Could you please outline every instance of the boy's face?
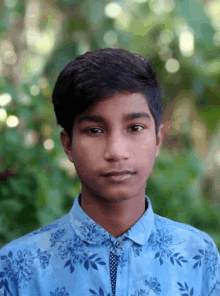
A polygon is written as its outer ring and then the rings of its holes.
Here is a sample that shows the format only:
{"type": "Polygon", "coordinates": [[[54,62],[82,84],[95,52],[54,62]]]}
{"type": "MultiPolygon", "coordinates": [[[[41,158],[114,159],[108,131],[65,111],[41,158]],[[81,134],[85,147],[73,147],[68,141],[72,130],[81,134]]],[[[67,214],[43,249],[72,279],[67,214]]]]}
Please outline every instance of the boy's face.
{"type": "Polygon", "coordinates": [[[77,173],[82,185],[82,193],[92,198],[98,199],[101,201],[111,202],[131,199],[138,195],[145,195],[146,182],[151,174],[155,159],[159,153],[159,149],[163,140],[164,126],[160,125],[158,135],[156,138],[155,129],[155,123],[145,98],[141,93],[127,94],[118,93],[103,101],[97,102],[88,110],[82,115],[77,115],[73,128],[73,134],[72,145],[70,145],[68,136],[64,130],[60,134],[63,147],[69,159],[74,165],[77,173]],[[129,178],[119,181],[102,175],[114,171],[124,171],[124,169],[135,173],[133,175],[129,174],[129,178]],[[147,117],[134,118],[127,120],[124,119],[124,115],[145,112],[147,117]],[[98,116],[103,118],[103,122],[99,122],[86,120],[80,121],[85,116],[98,116]]]}

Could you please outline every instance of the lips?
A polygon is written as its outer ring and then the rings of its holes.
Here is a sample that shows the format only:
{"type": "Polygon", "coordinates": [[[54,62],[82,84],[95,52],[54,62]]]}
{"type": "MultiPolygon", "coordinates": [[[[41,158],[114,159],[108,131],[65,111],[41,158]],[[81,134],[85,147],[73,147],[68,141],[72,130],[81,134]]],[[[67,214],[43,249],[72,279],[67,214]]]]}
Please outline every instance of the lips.
{"type": "Polygon", "coordinates": [[[106,177],[111,176],[120,176],[130,174],[128,175],[133,174],[134,174],[134,172],[126,170],[122,171],[114,171],[103,174],[101,175],[106,177]]]}
{"type": "Polygon", "coordinates": [[[105,176],[105,178],[107,181],[115,184],[116,183],[120,183],[128,181],[135,175],[135,173],[131,174],[133,173],[121,173],[117,175],[110,174],[112,175],[105,176]]]}

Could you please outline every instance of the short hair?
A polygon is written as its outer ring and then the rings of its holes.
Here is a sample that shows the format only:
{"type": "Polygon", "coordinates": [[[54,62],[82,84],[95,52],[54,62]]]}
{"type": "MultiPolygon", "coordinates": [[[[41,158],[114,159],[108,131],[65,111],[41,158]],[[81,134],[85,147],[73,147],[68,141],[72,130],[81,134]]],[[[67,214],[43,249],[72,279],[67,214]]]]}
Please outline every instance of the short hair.
{"type": "Polygon", "coordinates": [[[76,116],[84,113],[92,104],[116,93],[142,93],[146,99],[150,110],[155,121],[155,131],[157,136],[158,130],[162,120],[162,89],[156,78],[156,74],[151,67],[147,59],[123,49],[107,48],[84,53],[67,64],[60,74],[55,84],[52,96],[52,100],[57,121],[57,125],[60,125],[67,133],[72,144],[72,134],[76,116]]]}

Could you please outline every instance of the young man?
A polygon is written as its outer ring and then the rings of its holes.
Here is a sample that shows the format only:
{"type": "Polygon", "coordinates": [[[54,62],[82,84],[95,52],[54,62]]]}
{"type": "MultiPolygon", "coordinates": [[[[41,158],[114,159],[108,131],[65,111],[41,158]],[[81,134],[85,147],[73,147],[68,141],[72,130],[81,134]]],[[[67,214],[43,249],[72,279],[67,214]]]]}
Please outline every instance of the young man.
{"type": "Polygon", "coordinates": [[[148,295],[175,296],[179,295],[190,296],[220,296],[220,257],[214,242],[209,235],[190,226],[161,217],[153,213],[150,199],[145,194],[146,182],[150,176],[163,139],[164,127],[161,122],[162,108],[162,92],[148,61],[125,50],[108,48],[86,53],[70,62],[63,70],[59,76],[53,92],[53,102],[57,121],[64,129],[60,135],[64,150],[69,159],[74,165],[82,185],[81,193],[77,196],[69,213],[55,222],[10,243],[1,249],[0,282],[0,295],[27,296],[89,296],[93,295],[106,296],[139,296],[148,295]]]}

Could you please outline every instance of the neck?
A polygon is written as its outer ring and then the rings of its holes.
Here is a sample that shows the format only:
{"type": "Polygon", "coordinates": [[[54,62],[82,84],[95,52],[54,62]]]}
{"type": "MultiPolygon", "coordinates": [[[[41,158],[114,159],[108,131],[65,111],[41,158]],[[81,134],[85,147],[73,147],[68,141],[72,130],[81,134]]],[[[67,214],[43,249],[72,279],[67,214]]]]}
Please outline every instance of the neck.
{"type": "Polygon", "coordinates": [[[88,216],[113,236],[117,238],[124,234],[133,225],[138,221],[148,208],[148,204],[145,196],[141,195],[128,200],[124,200],[115,202],[109,202],[105,203],[101,202],[100,203],[98,199],[94,199],[88,196],[82,194],[81,193],[79,197],[79,203],[81,207],[88,216]]]}

